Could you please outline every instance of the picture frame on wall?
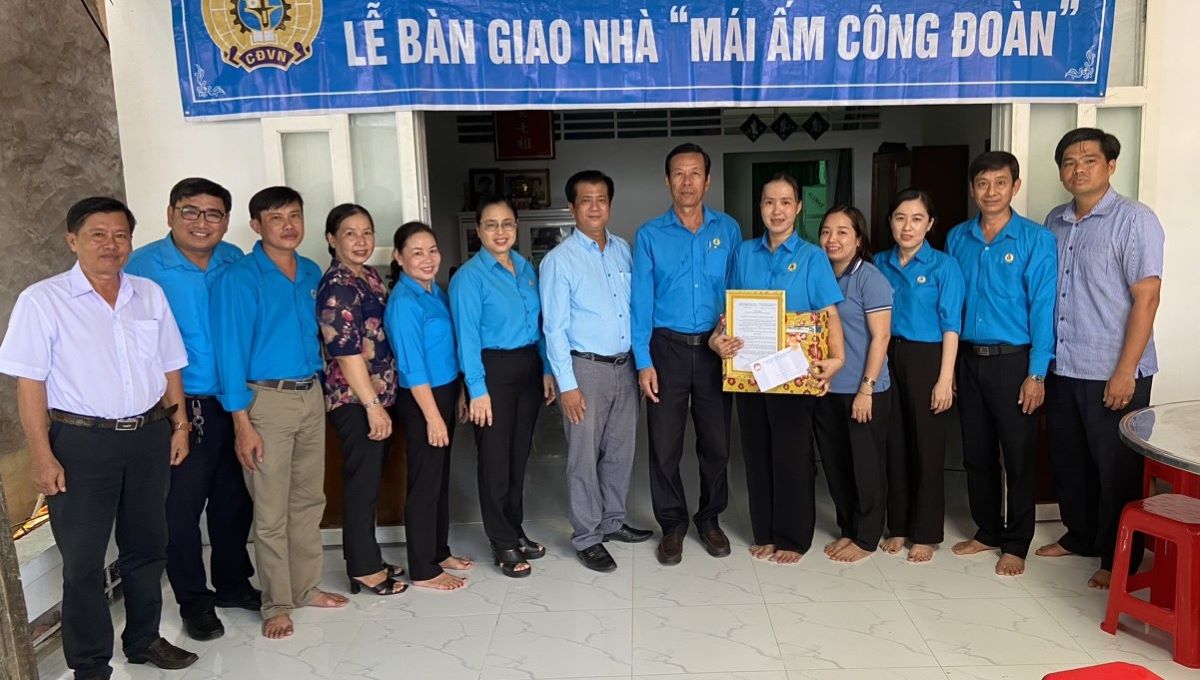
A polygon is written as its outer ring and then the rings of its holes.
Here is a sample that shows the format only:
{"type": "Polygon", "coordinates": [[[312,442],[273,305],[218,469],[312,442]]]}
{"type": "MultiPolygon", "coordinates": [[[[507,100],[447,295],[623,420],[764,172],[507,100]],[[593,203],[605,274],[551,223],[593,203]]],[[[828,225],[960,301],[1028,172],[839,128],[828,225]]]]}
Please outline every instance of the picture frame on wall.
{"type": "Polygon", "coordinates": [[[503,171],[503,179],[504,195],[510,198],[518,210],[547,208],[551,206],[549,169],[524,169],[524,170],[503,171]]]}
{"type": "Polygon", "coordinates": [[[552,111],[524,110],[502,111],[493,113],[494,135],[494,152],[496,160],[549,160],[555,158],[555,147],[553,117],[552,111]]]}
{"type": "Polygon", "coordinates": [[[502,181],[502,172],[498,169],[490,168],[488,169],[469,169],[468,174],[468,193],[469,201],[468,210],[474,210],[482,196],[489,195],[498,195],[506,193],[502,181]]]}

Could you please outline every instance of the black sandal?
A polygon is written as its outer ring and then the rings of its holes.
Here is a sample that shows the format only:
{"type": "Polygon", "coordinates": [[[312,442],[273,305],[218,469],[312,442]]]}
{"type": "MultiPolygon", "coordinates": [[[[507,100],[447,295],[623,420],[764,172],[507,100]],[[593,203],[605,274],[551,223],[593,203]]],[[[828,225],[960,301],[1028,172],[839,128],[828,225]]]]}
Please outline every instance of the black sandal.
{"type": "Polygon", "coordinates": [[[517,569],[522,564],[528,565],[525,554],[518,548],[510,549],[493,549],[493,553],[495,564],[500,566],[502,573],[506,576],[514,578],[522,578],[528,576],[531,572],[531,568],[517,569]]]}
{"type": "Polygon", "coordinates": [[[399,565],[395,565],[384,562],[383,564],[383,568],[388,574],[393,579],[401,577],[405,575],[406,571],[404,567],[399,565]]]}
{"type": "Polygon", "coordinates": [[[390,576],[388,576],[381,582],[373,586],[365,584],[357,578],[353,577],[349,577],[351,594],[356,594],[360,593],[361,589],[365,588],[380,596],[396,595],[405,592],[408,588],[408,584],[398,581],[390,576]]]}
{"type": "Polygon", "coordinates": [[[524,555],[527,560],[532,560],[542,558],[546,553],[546,548],[542,546],[526,537],[520,537],[518,540],[519,549],[524,555]]]}

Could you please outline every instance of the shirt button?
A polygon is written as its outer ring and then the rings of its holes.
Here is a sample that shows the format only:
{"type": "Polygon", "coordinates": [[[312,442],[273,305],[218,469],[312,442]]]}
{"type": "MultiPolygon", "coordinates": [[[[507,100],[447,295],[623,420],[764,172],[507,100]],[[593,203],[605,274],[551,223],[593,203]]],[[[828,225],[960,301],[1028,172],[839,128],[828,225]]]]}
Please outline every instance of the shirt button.
{"type": "Polygon", "coordinates": [[[1069,276],[1070,271],[1071,270],[1067,269],[1065,270],[1065,274],[1068,274],[1069,276]]]}

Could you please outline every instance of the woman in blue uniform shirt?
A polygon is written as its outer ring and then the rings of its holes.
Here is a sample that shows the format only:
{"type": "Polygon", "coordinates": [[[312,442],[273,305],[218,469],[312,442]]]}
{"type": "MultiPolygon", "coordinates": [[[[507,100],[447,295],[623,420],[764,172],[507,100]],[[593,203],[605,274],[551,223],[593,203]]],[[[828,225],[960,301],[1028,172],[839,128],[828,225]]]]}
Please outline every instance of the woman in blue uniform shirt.
{"type": "Polygon", "coordinates": [[[432,228],[420,222],[408,222],[395,231],[392,270],[393,289],[384,316],[385,328],[396,357],[398,389],[395,410],[405,434],[407,458],[405,521],[409,574],[415,586],[450,591],[466,586],[466,578],[444,570],[468,570],[474,565],[470,559],[454,556],[448,545],[450,456],[457,404],[460,417],[465,412],[448,297],[435,281],[442,260],[432,228]]]}
{"type": "Polygon", "coordinates": [[[960,270],[955,259],[927,244],[926,237],[936,222],[936,212],[932,201],[926,192],[911,189],[900,192],[893,200],[889,216],[895,247],[876,256],[875,263],[894,289],[891,344],[888,359],[894,385],[894,402],[898,407],[892,418],[887,449],[888,500],[887,505],[889,538],[880,546],[889,553],[896,553],[909,543],[908,561],[923,562],[932,558],[934,546],[943,540],[944,504],[943,475],[949,410],[953,401],[953,380],[965,287],[960,270]]]}
{"type": "Polygon", "coordinates": [[[842,205],[831,208],[822,219],[818,238],[827,255],[845,299],[837,304],[844,332],[846,365],[831,381],[829,394],[818,401],[815,418],[815,432],[828,487],[836,508],[839,537],[824,548],[833,561],[854,562],[870,555],[878,546],[885,524],[885,460],[891,396],[886,354],[890,342],[892,287],[871,261],[869,237],[865,215],[855,207],[842,205]]]}
{"type": "MultiPolygon", "coordinates": [[[[736,399],[746,473],[750,515],[754,543],[749,550],[754,557],[784,564],[796,564],[811,546],[815,524],[815,464],[811,441],[817,396],[738,393],[736,399]]],[[[784,173],[777,174],[762,187],[760,210],[766,233],[741,243],[733,254],[727,289],[785,290],[786,312],[829,312],[829,359],[813,362],[812,373],[826,386],[844,362],[842,330],[836,305],[843,298],[828,260],[821,249],[801,239],[793,227],[802,206],[798,181],[784,173]]]]}
{"type": "Polygon", "coordinates": [[[450,282],[450,300],[460,361],[469,397],[469,418],[474,425],[478,456],[478,485],[483,523],[496,561],[506,576],[523,577],[531,573],[527,560],[543,557],[546,548],[528,538],[523,531],[523,485],[534,425],[542,402],[549,404],[555,399],[555,386],[545,354],[537,276],[531,264],[513,249],[517,240],[517,210],[507,198],[483,197],[476,211],[477,231],[483,248],[462,266],[450,282]]]}

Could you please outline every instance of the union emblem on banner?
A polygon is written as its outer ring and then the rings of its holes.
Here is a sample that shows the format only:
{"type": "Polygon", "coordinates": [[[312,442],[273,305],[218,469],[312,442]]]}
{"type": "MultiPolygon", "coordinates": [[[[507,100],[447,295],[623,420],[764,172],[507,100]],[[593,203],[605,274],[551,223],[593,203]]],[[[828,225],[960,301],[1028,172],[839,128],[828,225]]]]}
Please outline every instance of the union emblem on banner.
{"type": "Polygon", "coordinates": [[[271,67],[286,70],[312,55],[312,43],[319,31],[322,19],[322,0],[203,0],[203,16],[206,29],[213,42],[220,48],[223,61],[250,72],[263,67],[271,67]]]}

